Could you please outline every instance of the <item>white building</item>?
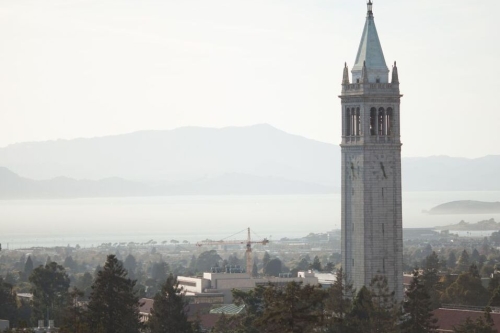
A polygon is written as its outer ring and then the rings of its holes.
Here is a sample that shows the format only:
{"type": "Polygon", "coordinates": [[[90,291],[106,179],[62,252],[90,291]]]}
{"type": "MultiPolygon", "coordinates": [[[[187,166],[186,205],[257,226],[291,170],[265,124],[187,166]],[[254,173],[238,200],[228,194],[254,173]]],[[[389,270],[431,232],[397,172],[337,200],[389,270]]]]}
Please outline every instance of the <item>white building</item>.
{"type": "Polygon", "coordinates": [[[318,280],[315,276],[292,277],[272,277],[254,278],[246,273],[204,273],[201,278],[178,276],[179,286],[183,288],[187,296],[192,296],[198,298],[206,298],[205,302],[211,302],[207,299],[215,299],[222,300],[222,304],[229,304],[233,302],[232,289],[247,291],[252,289],[259,285],[267,285],[268,283],[281,284],[286,284],[293,281],[305,284],[318,284],[318,280]]]}
{"type": "Polygon", "coordinates": [[[342,110],[342,140],[341,144],[342,158],[342,217],[342,239],[341,244],[343,269],[357,290],[364,286],[368,286],[375,275],[383,275],[387,278],[389,286],[395,292],[397,300],[403,300],[403,282],[402,257],[403,253],[402,238],[401,153],[400,128],[400,93],[397,67],[394,62],[391,82],[389,82],[389,72],[375,25],[371,0],[369,0],[366,20],[354,67],[352,71],[352,83],[350,82],[347,64],[344,69],[341,98],[342,110]]]}

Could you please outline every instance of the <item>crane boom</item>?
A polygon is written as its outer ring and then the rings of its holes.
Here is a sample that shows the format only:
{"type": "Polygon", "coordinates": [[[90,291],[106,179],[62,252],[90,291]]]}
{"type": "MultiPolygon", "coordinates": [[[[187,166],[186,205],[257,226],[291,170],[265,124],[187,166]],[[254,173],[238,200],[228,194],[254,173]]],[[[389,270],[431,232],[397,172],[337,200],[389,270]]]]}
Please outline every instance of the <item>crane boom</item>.
{"type": "Polygon", "coordinates": [[[266,237],[261,241],[251,241],[250,228],[247,228],[247,240],[232,240],[224,241],[226,240],[212,241],[202,241],[197,243],[196,246],[211,245],[229,245],[246,244],[246,270],[248,274],[251,274],[252,269],[253,265],[252,258],[252,244],[259,244],[266,245],[270,242],[266,237]]]}

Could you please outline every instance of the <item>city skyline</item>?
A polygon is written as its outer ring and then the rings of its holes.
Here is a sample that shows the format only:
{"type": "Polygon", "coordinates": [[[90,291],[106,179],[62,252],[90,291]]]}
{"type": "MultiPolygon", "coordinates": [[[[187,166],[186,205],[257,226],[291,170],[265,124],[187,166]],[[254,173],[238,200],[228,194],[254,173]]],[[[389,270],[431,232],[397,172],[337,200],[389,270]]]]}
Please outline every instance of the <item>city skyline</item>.
{"type": "MultiPolygon", "coordinates": [[[[176,2],[134,1],[50,1],[42,3],[31,1],[5,1],[0,4],[0,90],[0,148],[18,142],[102,136],[152,129],[169,129],[186,126],[219,127],[268,123],[284,131],[320,141],[338,144],[340,135],[340,115],[337,96],[340,88],[343,62],[352,68],[361,30],[354,22],[362,20],[366,1],[285,1],[259,1],[251,2],[217,0],[209,4],[199,1],[176,2]]],[[[500,5],[493,1],[474,3],[459,1],[404,3],[389,1],[377,1],[375,15],[387,63],[398,62],[404,96],[401,122],[404,145],[403,156],[444,155],[470,157],[498,154],[496,129],[500,116],[493,106],[500,70],[494,61],[500,57],[500,47],[493,42],[498,25],[494,16],[500,5]]]]}

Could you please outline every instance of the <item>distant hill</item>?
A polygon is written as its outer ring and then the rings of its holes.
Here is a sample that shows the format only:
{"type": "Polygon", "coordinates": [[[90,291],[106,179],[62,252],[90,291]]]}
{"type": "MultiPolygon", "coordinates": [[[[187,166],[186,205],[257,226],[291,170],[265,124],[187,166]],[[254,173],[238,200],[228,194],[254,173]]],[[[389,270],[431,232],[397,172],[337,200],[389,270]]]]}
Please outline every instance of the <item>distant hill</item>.
{"type": "Polygon", "coordinates": [[[486,202],[467,200],[460,201],[454,201],[439,205],[430,209],[428,213],[433,214],[477,214],[496,213],[500,213],[500,202],[486,202]]]}
{"type": "Polygon", "coordinates": [[[0,199],[42,199],[65,198],[98,197],[155,196],[178,195],[200,195],[267,194],[271,195],[282,194],[307,194],[332,193],[333,189],[320,185],[288,180],[280,178],[262,177],[237,174],[228,174],[214,178],[174,183],[160,183],[155,185],[129,181],[118,178],[111,178],[100,180],[76,180],[64,177],[59,177],[48,180],[33,180],[20,177],[6,168],[0,167],[0,199]]]}
{"type": "MultiPolygon", "coordinates": [[[[135,191],[143,185],[148,185],[152,188],[176,188],[176,192],[192,191],[186,184],[198,183],[198,190],[207,193],[228,192],[227,182],[237,180],[247,184],[239,189],[230,189],[233,193],[256,192],[269,193],[267,189],[277,188],[272,182],[280,182],[279,191],[285,190],[290,183],[290,195],[300,187],[310,194],[313,188],[322,194],[325,188],[340,191],[341,154],[339,145],[325,143],[286,133],[266,124],[245,127],[210,128],[188,127],[162,131],[144,131],[127,134],[94,138],[21,143],[0,148],[0,164],[23,177],[35,180],[45,180],[60,177],[72,178],[58,181],[69,186],[76,179],[89,179],[81,182],[79,186],[91,188],[95,185],[92,181],[99,181],[99,187],[105,182],[126,182],[126,193],[135,191]],[[261,185],[257,188],[258,182],[265,182],[266,186],[261,185]]],[[[455,158],[443,156],[402,159],[403,190],[436,191],[463,190],[500,190],[500,154],[476,159],[455,158]]]]}
{"type": "Polygon", "coordinates": [[[165,131],[144,131],[121,135],[86,139],[63,140],[14,144],[0,149],[0,165],[5,167],[25,177],[40,180],[62,176],[78,179],[89,179],[96,180],[104,178],[115,177],[136,181],[189,181],[205,178],[211,178],[233,173],[251,175],[261,177],[276,177],[296,181],[316,183],[328,186],[339,185],[337,180],[341,165],[337,163],[340,149],[338,146],[320,142],[289,134],[268,125],[256,125],[248,127],[229,127],[220,129],[188,127],[165,131]]]}
{"type": "Polygon", "coordinates": [[[496,230],[500,230],[500,222],[496,222],[493,218],[475,223],[468,223],[462,220],[457,224],[437,227],[434,229],[441,230],[464,231],[473,231],[496,230]]]}

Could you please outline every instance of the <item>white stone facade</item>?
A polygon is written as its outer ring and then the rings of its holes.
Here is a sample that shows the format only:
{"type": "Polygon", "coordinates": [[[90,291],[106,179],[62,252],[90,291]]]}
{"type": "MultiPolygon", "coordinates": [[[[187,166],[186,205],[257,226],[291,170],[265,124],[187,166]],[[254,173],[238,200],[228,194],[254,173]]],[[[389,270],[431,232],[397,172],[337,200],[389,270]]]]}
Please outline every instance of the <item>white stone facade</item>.
{"type": "MultiPolygon", "coordinates": [[[[400,98],[399,83],[396,66],[393,67],[392,83],[388,83],[388,75],[375,77],[369,73],[378,72],[378,68],[369,68],[370,58],[383,59],[382,50],[373,47],[363,56],[367,59],[361,72],[353,70],[353,85],[349,81],[345,67],[341,96],[342,110],[342,228],[342,264],[345,272],[358,290],[363,286],[368,286],[375,275],[386,275],[389,286],[395,293],[398,300],[403,299],[403,281],[402,258],[403,254],[402,233],[401,154],[400,129],[400,98]]],[[[364,38],[378,41],[371,11],[369,11],[362,39],[361,46],[366,45],[364,38]],[[366,31],[366,26],[373,26],[372,31],[366,31]]],[[[358,55],[366,49],[358,51],[358,55]]]]}

